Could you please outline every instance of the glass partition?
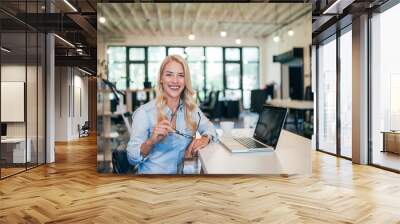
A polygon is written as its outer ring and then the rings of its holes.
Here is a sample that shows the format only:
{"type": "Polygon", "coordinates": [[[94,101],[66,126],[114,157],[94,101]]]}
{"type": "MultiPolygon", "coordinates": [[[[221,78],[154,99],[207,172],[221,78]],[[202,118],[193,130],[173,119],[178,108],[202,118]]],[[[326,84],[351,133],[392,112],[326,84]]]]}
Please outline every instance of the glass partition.
{"type": "MultiPolygon", "coordinates": [[[[0,178],[4,178],[37,166],[37,165],[45,163],[45,70],[45,65],[46,55],[45,48],[46,40],[44,34],[32,27],[7,15],[0,12],[0,45],[1,49],[0,66],[0,79],[1,83],[0,88],[1,133],[0,156],[0,178]]],[[[19,13],[38,13],[42,10],[39,6],[44,5],[43,1],[20,1],[16,4],[11,2],[1,2],[0,7],[5,6],[16,6],[19,13]]]]}
{"type": "Polygon", "coordinates": [[[318,143],[317,148],[323,151],[336,154],[336,84],[336,39],[335,35],[332,39],[320,45],[318,49],[318,107],[318,143]]]}
{"type": "Polygon", "coordinates": [[[45,34],[41,33],[38,33],[38,53],[37,76],[37,132],[38,130],[37,139],[37,159],[38,165],[46,163],[45,136],[45,130],[46,118],[45,113],[46,109],[45,106],[46,92],[45,90],[46,86],[45,82],[46,82],[45,74],[46,56],[45,47],[46,43],[45,34]]]}
{"type": "Polygon", "coordinates": [[[2,128],[1,151],[1,176],[6,177],[19,172],[26,170],[26,162],[31,162],[31,158],[32,152],[30,146],[30,141],[27,142],[26,109],[25,100],[27,87],[26,82],[27,68],[27,36],[25,32],[12,32],[6,33],[2,32],[1,37],[1,45],[2,49],[7,49],[7,51],[1,49],[1,120],[2,128]]]}
{"type": "Polygon", "coordinates": [[[38,90],[37,86],[38,82],[38,47],[37,49],[38,41],[38,33],[30,31],[27,34],[27,52],[28,54],[26,68],[26,113],[27,123],[26,121],[27,129],[27,148],[28,154],[27,167],[30,168],[36,166],[38,162],[38,141],[37,137],[38,127],[38,99],[38,90]]]}
{"type": "Polygon", "coordinates": [[[340,123],[340,142],[341,146],[340,149],[341,155],[348,158],[352,158],[352,34],[351,29],[345,33],[340,36],[340,123]]]}

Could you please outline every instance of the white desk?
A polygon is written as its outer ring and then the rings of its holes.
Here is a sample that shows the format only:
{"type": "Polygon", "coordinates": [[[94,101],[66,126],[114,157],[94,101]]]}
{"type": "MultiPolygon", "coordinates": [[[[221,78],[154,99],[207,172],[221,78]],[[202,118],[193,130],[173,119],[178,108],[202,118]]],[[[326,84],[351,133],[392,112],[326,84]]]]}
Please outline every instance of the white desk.
{"type": "Polygon", "coordinates": [[[32,143],[30,138],[27,138],[27,146],[26,155],[25,152],[25,138],[8,138],[4,139],[1,139],[1,144],[8,145],[14,145],[13,152],[13,163],[25,163],[25,159],[27,158],[27,162],[31,162],[31,145],[32,143]]]}
{"type": "MultiPolygon", "coordinates": [[[[289,174],[311,174],[311,140],[297,135],[287,131],[283,130],[278,143],[277,148],[274,152],[262,152],[240,153],[232,153],[220,144],[212,144],[203,149],[199,153],[203,171],[206,174],[289,174]]],[[[233,129],[233,136],[251,136],[254,131],[250,129],[233,129]]]]}
{"type": "Polygon", "coordinates": [[[307,110],[313,110],[314,106],[314,102],[312,101],[299,100],[281,99],[275,99],[271,100],[265,102],[267,103],[265,104],[279,107],[290,108],[288,109],[307,110]]]}

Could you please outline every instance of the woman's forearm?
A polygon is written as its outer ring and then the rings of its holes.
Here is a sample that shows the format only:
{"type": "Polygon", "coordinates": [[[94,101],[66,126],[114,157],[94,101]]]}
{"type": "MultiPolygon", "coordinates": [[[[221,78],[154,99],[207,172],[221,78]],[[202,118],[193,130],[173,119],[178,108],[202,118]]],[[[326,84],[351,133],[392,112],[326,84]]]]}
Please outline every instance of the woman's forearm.
{"type": "Polygon", "coordinates": [[[140,147],[140,151],[142,156],[147,156],[150,152],[154,145],[154,143],[149,139],[145,141],[140,147]]]}

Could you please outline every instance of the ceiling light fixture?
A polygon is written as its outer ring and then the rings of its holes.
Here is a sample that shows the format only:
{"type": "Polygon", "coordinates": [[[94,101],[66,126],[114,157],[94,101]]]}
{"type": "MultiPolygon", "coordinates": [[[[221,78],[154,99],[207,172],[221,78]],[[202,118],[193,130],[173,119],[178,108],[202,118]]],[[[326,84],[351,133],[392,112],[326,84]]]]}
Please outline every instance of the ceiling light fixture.
{"type": "Polygon", "coordinates": [[[294,34],[294,32],[291,28],[288,32],[289,37],[290,36],[293,36],[294,34]]]}
{"type": "Polygon", "coordinates": [[[220,34],[221,37],[226,37],[227,35],[226,31],[221,31],[220,34]]]}
{"type": "Polygon", "coordinates": [[[74,45],[65,39],[60,36],[56,34],[54,34],[54,36],[61,40],[68,45],[74,48],[75,48],[75,45],[74,45]]]}
{"type": "Polygon", "coordinates": [[[345,8],[353,2],[352,0],[335,0],[328,8],[324,10],[322,14],[326,15],[327,14],[341,14],[343,13],[343,9],[345,8]]]}
{"type": "Polygon", "coordinates": [[[273,37],[273,41],[275,42],[279,42],[280,41],[280,37],[277,35],[273,37]]]}
{"type": "Polygon", "coordinates": [[[78,67],[78,71],[79,70],[84,73],[91,76],[92,74],[89,72],[78,67]]]}
{"type": "MultiPolygon", "coordinates": [[[[279,33],[279,29],[278,29],[275,34],[273,38],[273,41],[276,43],[280,41],[279,33]]],[[[278,21],[277,14],[275,14],[275,20],[274,22],[275,26],[279,27],[278,26],[278,21]]],[[[278,12],[277,3],[275,6],[275,12],[278,12]]]]}
{"type": "Polygon", "coordinates": [[[73,11],[78,12],[78,11],[68,0],[64,0],[64,1],[73,11]]]}
{"type": "Polygon", "coordinates": [[[0,48],[2,52],[3,51],[7,53],[10,53],[12,51],[6,48],[2,47],[0,48]]]}
{"type": "Polygon", "coordinates": [[[242,44],[241,39],[236,39],[235,42],[237,44],[241,44],[241,42],[242,44]]]}
{"type": "Polygon", "coordinates": [[[106,22],[106,18],[102,16],[99,18],[99,22],[101,23],[105,23],[106,22]]]}
{"type": "Polygon", "coordinates": [[[189,33],[188,39],[190,40],[194,40],[195,38],[195,36],[192,32],[190,35],[189,33]]]}

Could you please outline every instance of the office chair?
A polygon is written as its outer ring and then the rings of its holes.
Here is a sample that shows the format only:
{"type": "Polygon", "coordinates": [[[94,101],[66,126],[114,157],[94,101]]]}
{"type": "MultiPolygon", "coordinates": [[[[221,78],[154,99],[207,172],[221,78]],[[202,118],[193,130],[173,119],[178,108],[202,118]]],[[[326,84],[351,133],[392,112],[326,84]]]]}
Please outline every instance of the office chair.
{"type": "Polygon", "coordinates": [[[251,100],[250,111],[252,112],[261,113],[263,110],[264,104],[266,103],[267,95],[267,91],[262,89],[258,89],[254,90],[251,90],[251,100]]]}
{"type": "Polygon", "coordinates": [[[208,104],[206,105],[201,106],[200,108],[206,116],[210,119],[212,119],[222,117],[223,113],[223,109],[222,104],[219,104],[218,102],[220,91],[212,91],[212,93],[210,93],[210,99],[208,104]]]}
{"type": "Polygon", "coordinates": [[[112,155],[112,161],[113,169],[113,173],[120,174],[133,174],[137,172],[137,168],[129,163],[127,156],[127,152],[126,148],[127,146],[126,144],[122,144],[117,147],[117,148],[113,150],[112,155]]]}
{"type": "Polygon", "coordinates": [[[313,94],[311,88],[311,87],[309,84],[307,87],[306,85],[305,92],[305,100],[313,101],[313,94]]]}
{"type": "Polygon", "coordinates": [[[85,123],[80,127],[79,123],[78,126],[79,138],[82,137],[87,137],[89,134],[90,124],[89,126],[89,121],[85,121],[85,123]]]}

